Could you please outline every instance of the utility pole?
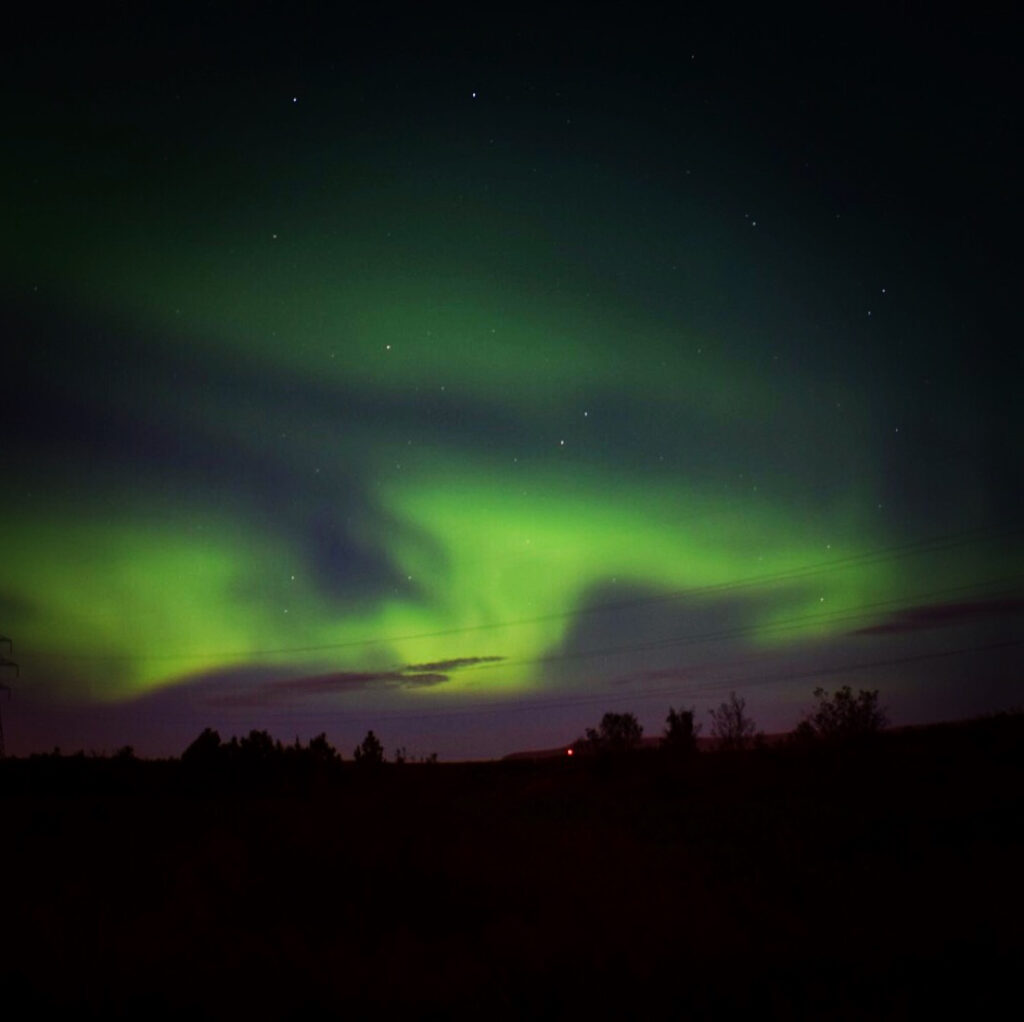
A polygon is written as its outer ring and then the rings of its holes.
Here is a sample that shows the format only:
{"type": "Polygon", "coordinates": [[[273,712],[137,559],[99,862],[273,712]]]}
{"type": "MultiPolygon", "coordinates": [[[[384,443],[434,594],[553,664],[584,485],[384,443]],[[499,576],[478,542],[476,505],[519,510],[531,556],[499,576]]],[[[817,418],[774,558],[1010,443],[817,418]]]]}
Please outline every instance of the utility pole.
{"type": "MultiPolygon", "coordinates": [[[[19,669],[17,664],[11,660],[4,657],[0,656],[0,667],[13,667],[15,672],[15,677],[19,677],[19,669]]],[[[0,714],[0,759],[5,758],[5,749],[2,719],[2,714],[0,714]]],[[[7,643],[9,653],[13,653],[13,645],[11,639],[4,636],[0,636],[0,644],[7,643]]],[[[0,690],[6,691],[8,695],[8,700],[12,696],[10,687],[0,682],[0,690]]]]}

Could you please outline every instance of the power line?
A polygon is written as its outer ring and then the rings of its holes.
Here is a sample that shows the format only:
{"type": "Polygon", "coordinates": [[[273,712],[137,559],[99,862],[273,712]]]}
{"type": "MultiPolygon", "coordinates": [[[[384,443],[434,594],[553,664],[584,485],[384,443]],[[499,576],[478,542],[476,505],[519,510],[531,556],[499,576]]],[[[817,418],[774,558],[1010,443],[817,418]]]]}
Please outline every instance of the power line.
{"type": "MultiPolygon", "coordinates": [[[[507,702],[470,705],[421,713],[380,713],[379,718],[390,720],[424,720],[492,713],[542,711],[605,703],[617,703],[655,698],[690,696],[697,692],[718,692],[737,687],[736,679],[727,681],[635,691],[630,693],[603,692],[598,694],[511,703],[507,702]]],[[[744,682],[744,684],[757,686],[807,678],[836,675],[949,657],[966,653],[979,652],[1023,646],[1024,640],[1009,640],[1001,642],[857,663],[778,673],[744,682]]]]}
{"type": "MultiPolygon", "coordinates": [[[[574,659],[581,659],[720,640],[759,630],[761,626],[750,625],[693,636],[667,638],[648,643],[614,646],[601,649],[550,654],[518,660],[474,665],[464,668],[465,672],[574,659]]],[[[805,623],[837,623],[865,618],[883,607],[919,600],[926,600],[988,586],[1021,581],[1021,575],[915,594],[909,597],[866,604],[851,613],[802,615],[767,627],[773,630],[784,630],[805,623]]],[[[757,682],[795,679],[823,674],[841,673],[850,670],[902,663],[976,649],[987,649],[1021,644],[1016,642],[1008,642],[945,652],[914,655],[894,660],[876,661],[856,665],[823,668],[768,677],[757,682]]],[[[679,694],[679,688],[651,689],[628,696],[618,696],[612,693],[577,698],[582,703],[617,701],[634,697],[646,699],[650,696],[679,694]]],[[[574,704],[576,700],[571,697],[561,700],[551,700],[511,707],[503,702],[497,707],[492,707],[495,712],[503,708],[519,709],[559,707],[574,704]]],[[[424,718],[462,713],[465,707],[428,712],[424,718]]],[[[728,683],[717,683],[710,686],[712,690],[728,687],[728,683]]],[[[993,596],[1016,591],[1016,589],[992,591],[993,596]]],[[[723,664],[721,669],[726,670],[735,665],[735,661],[723,664]]],[[[400,714],[399,719],[408,716],[416,720],[418,715],[400,714]]],[[[753,657],[744,663],[756,662],[753,657]]],[[[479,712],[487,712],[482,706],[479,712]]],[[[467,712],[478,712],[472,708],[467,712]]]]}
{"type": "MultiPolygon", "coordinates": [[[[474,664],[462,669],[468,671],[481,670],[601,656],[717,641],[754,633],[784,631],[806,624],[836,624],[869,616],[875,611],[887,606],[904,605],[912,601],[923,601],[997,584],[1021,582],[1024,576],[1012,576],[861,605],[854,611],[802,615],[765,625],[756,624],[737,626],[733,628],[704,634],[670,637],[637,644],[614,646],[593,650],[555,652],[530,658],[508,659],[499,662],[474,664]]],[[[1014,588],[992,592],[993,596],[1015,591],[1014,588]]]]}
{"type": "MultiPolygon", "coordinates": [[[[0,714],[0,759],[5,758],[5,745],[3,727],[2,714],[0,714]]],[[[15,671],[15,675],[18,676],[19,670],[18,664],[4,657],[0,657],[0,667],[13,667],[15,671]]],[[[0,636],[0,643],[6,643],[8,647],[8,652],[13,654],[13,644],[11,639],[5,636],[0,636]]],[[[11,689],[7,684],[0,683],[0,691],[6,691],[9,699],[11,694],[11,689]]]]}
{"type": "Polygon", "coordinates": [[[106,662],[129,661],[162,662],[217,659],[234,660],[290,654],[319,653],[377,645],[414,641],[538,624],[684,599],[691,599],[809,578],[826,573],[918,554],[943,552],[980,541],[992,541],[1003,536],[1021,533],[1024,528],[1017,526],[1004,529],[977,528],[892,546],[832,560],[816,565],[807,565],[779,572],[676,590],[627,600],[598,604],[538,616],[385,637],[373,637],[319,645],[276,647],[254,650],[156,654],[98,654],[39,650],[23,653],[22,657],[106,662]]]}

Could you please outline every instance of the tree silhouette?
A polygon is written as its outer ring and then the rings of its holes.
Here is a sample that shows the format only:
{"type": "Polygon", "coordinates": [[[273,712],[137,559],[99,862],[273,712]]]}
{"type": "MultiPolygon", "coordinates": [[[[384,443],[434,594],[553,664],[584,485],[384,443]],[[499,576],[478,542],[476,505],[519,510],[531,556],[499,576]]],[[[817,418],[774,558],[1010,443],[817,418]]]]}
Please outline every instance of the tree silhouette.
{"type": "Polygon", "coordinates": [[[354,760],[361,765],[378,765],[384,762],[384,748],[371,729],[366,735],[363,741],[354,751],[354,760]]]}
{"type": "Polygon", "coordinates": [[[718,749],[730,751],[742,750],[750,744],[755,734],[756,728],[754,721],[745,713],[745,699],[737,696],[735,692],[731,692],[728,701],[722,702],[718,708],[710,711],[712,722],[711,733],[717,739],[718,749]]]}
{"type": "Polygon", "coordinates": [[[807,725],[813,732],[815,738],[834,743],[842,743],[864,739],[880,732],[887,724],[887,714],[879,707],[879,690],[860,690],[856,697],[849,686],[844,686],[831,695],[820,686],[813,691],[818,704],[801,726],[807,725]]]}
{"type": "Polygon", "coordinates": [[[322,733],[311,739],[306,747],[296,736],[294,743],[286,747],[264,730],[252,730],[240,739],[233,735],[229,742],[222,742],[218,732],[207,727],[188,747],[181,756],[182,763],[191,771],[207,774],[216,771],[228,771],[238,778],[257,776],[265,779],[272,776],[299,776],[304,771],[323,771],[341,762],[341,756],[322,733]]]}
{"type": "Polygon", "coordinates": [[[340,760],[341,758],[336,749],[327,741],[326,734],[322,732],[309,741],[307,754],[311,762],[318,765],[329,764],[340,760]]]}
{"type": "Polygon", "coordinates": [[[697,750],[697,737],[702,727],[694,724],[694,708],[676,711],[671,706],[666,721],[666,728],[662,738],[661,746],[664,751],[672,755],[681,757],[690,755],[697,750]]]}
{"type": "Polygon", "coordinates": [[[199,768],[208,768],[220,760],[222,747],[220,734],[207,726],[202,732],[188,747],[182,755],[182,763],[199,768]]]}
{"type": "Polygon", "coordinates": [[[247,765],[263,764],[268,763],[283,752],[280,743],[276,743],[269,733],[265,730],[258,730],[252,729],[248,736],[242,738],[239,744],[241,757],[247,765]]]}
{"type": "Polygon", "coordinates": [[[586,739],[593,750],[600,753],[618,754],[628,752],[640,745],[643,730],[633,713],[609,713],[604,714],[597,730],[590,728],[586,729],[586,739]]]}

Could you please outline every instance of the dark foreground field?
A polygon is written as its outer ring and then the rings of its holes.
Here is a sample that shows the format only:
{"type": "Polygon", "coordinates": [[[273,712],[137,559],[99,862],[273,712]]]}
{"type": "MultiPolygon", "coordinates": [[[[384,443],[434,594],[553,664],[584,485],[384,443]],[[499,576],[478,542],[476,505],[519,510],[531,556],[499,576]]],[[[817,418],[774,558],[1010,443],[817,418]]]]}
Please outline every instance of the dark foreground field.
{"type": "Polygon", "coordinates": [[[774,748],[738,755],[699,754],[684,763],[644,754],[620,762],[564,761],[326,769],[300,774],[215,774],[170,763],[46,757],[0,763],[0,808],[4,833],[0,854],[0,991],[8,1006],[26,998],[36,1014],[49,1004],[83,1016],[274,1017],[366,1015],[516,1017],[671,1013],[671,1017],[913,1018],[994,1010],[1000,994],[1016,994],[1024,955],[1024,720],[1008,717],[884,736],[871,747],[848,751],[774,748]]]}

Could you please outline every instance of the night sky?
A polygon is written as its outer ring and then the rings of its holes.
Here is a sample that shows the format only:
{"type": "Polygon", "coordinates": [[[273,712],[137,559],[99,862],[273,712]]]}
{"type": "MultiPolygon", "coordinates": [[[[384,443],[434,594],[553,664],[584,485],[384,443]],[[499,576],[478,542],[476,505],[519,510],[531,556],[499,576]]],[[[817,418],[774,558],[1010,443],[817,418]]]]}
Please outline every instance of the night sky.
{"type": "Polygon", "coordinates": [[[143,755],[177,754],[208,724],[226,736],[262,727],[286,741],[324,731],[347,757],[368,728],[413,756],[487,757],[570,742],[608,710],[635,712],[649,735],[660,731],[670,703],[706,714],[734,689],[766,732],[794,727],[818,685],[878,688],[895,724],[968,716],[1024,703],[1019,165],[1016,108],[1017,25],[889,9],[651,20],[620,6],[614,18],[528,11],[312,14],[295,4],[213,5],[25,19],[5,33],[0,314],[3,348],[0,626],[21,669],[2,708],[8,752],[135,749],[143,755]]]}

